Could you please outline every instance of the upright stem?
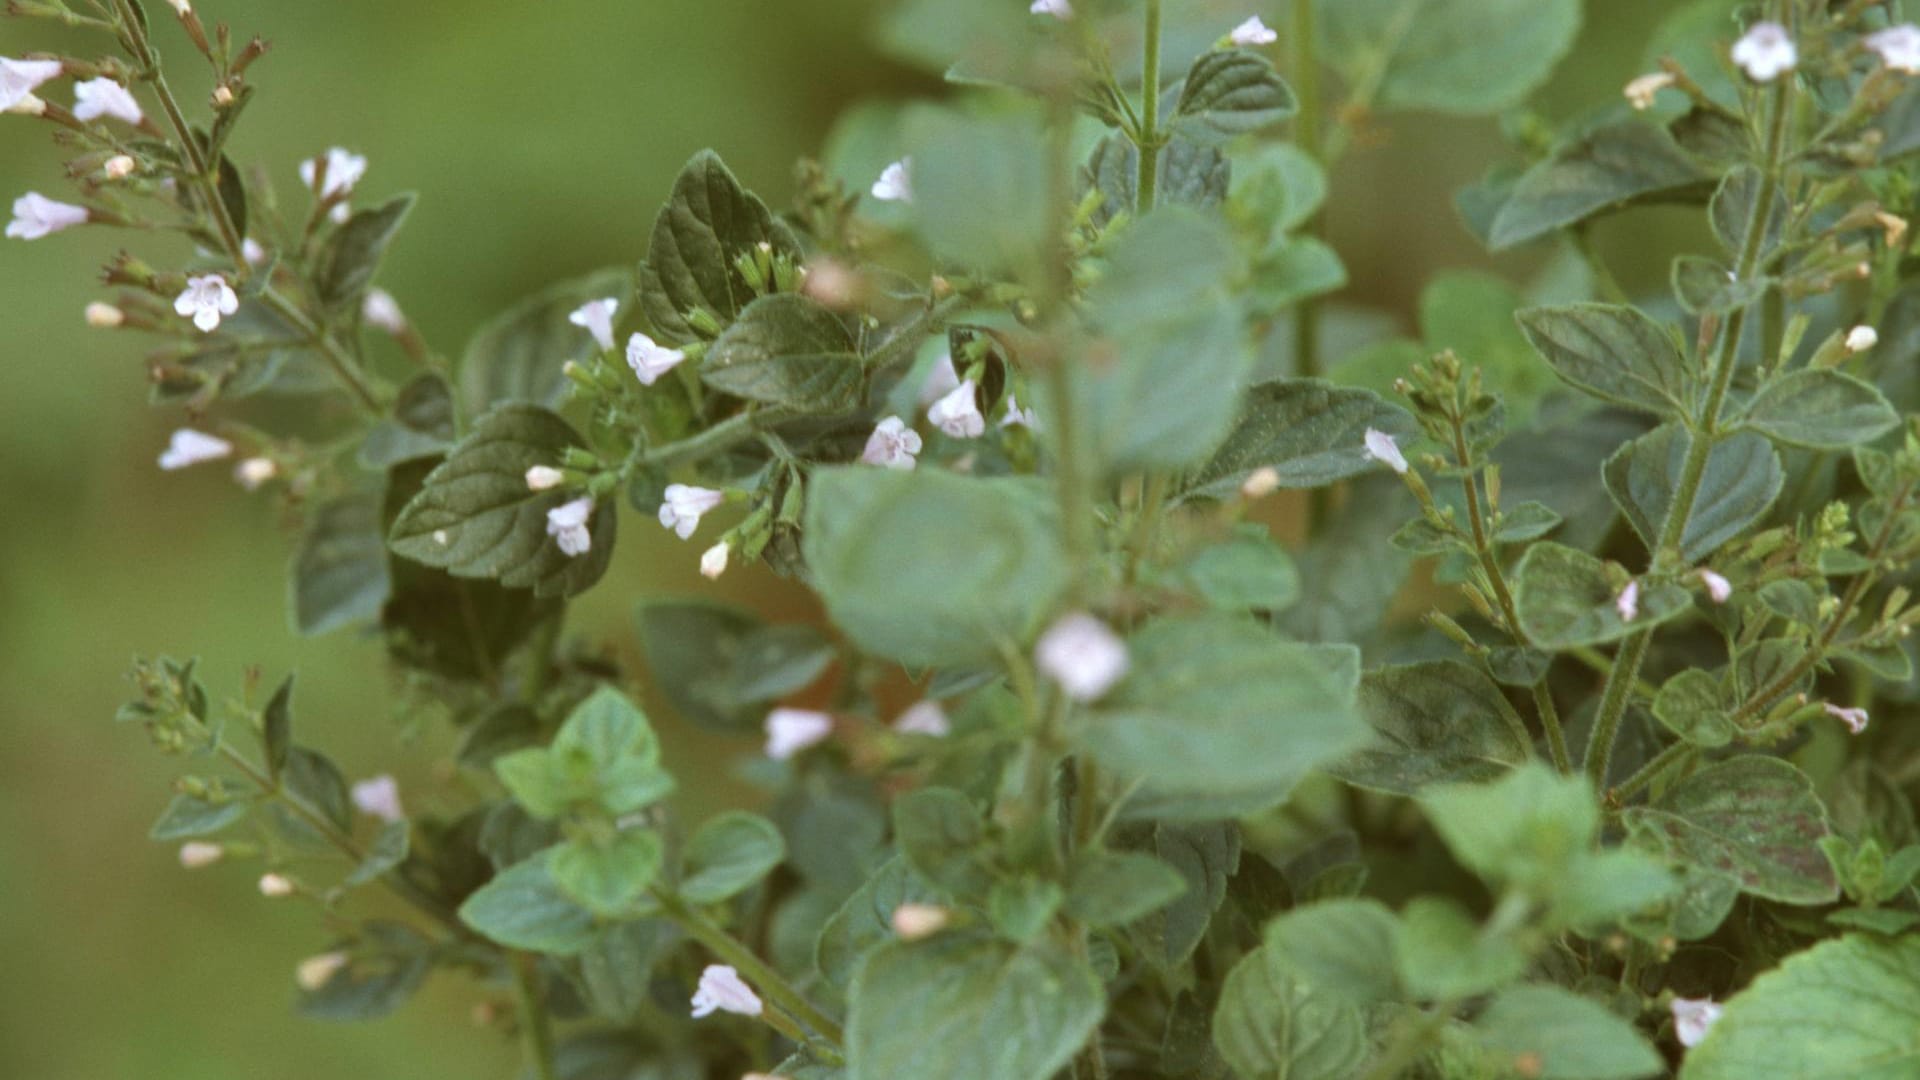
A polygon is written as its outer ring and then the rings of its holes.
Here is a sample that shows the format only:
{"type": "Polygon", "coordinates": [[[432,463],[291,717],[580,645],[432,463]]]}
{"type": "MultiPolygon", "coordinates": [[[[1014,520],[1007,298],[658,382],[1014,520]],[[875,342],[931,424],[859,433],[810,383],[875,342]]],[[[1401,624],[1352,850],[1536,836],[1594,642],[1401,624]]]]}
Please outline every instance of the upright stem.
{"type": "Polygon", "coordinates": [[[537,956],[527,953],[516,952],[511,954],[510,965],[513,971],[524,1055],[536,1080],[556,1080],[551,1025],[546,1007],[537,956]]]}
{"type": "MultiPolygon", "coordinates": [[[[1314,0],[1293,0],[1291,44],[1293,84],[1299,105],[1293,122],[1296,145],[1318,164],[1328,165],[1322,130],[1320,71],[1315,42],[1314,0]]],[[[1320,355],[1321,304],[1318,297],[1309,297],[1295,306],[1293,326],[1293,349],[1297,376],[1314,379],[1322,373],[1320,355]]],[[[1309,491],[1306,524],[1309,537],[1324,526],[1331,514],[1333,494],[1331,487],[1319,487],[1309,491]]],[[[1318,212],[1302,226],[1309,234],[1318,236],[1324,232],[1324,215],[1318,212]]]]}
{"type": "Polygon", "coordinates": [[[1139,138],[1137,145],[1139,155],[1136,190],[1136,214],[1143,214],[1152,209],[1157,197],[1158,163],[1160,134],[1158,128],[1160,85],[1160,63],[1162,15],[1162,0],[1147,0],[1143,53],[1142,112],[1139,138]]]}

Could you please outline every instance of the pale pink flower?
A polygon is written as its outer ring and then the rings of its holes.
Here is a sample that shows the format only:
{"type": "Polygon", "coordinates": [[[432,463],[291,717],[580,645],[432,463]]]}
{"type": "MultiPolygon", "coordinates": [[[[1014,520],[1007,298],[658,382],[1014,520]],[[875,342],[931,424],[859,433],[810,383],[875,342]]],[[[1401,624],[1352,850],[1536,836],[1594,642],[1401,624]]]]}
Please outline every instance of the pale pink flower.
{"type": "Polygon", "coordinates": [[[234,447],[230,441],[189,428],[181,428],[172,433],[167,450],[158,459],[159,467],[170,472],[194,465],[227,457],[233,453],[234,447]]]}
{"type": "Polygon", "coordinates": [[[1830,716],[1843,722],[1853,735],[1860,735],[1867,729],[1869,721],[1868,710],[1860,707],[1841,707],[1828,702],[1823,704],[1823,710],[1830,716]]]}
{"type": "Polygon", "coordinates": [[[1408,472],[1409,466],[1392,435],[1368,427],[1364,432],[1363,441],[1363,456],[1385,464],[1396,473],[1403,475],[1408,472]]]}
{"type": "Polygon", "coordinates": [[[696,531],[703,516],[724,502],[725,492],[681,484],[672,484],[667,487],[658,515],[660,523],[673,531],[683,540],[688,539],[696,531]]]}
{"type": "Polygon", "coordinates": [[[49,199],[36,192],[29,192],[16,200],[12,207],[14,217],[5,230],[5,237],[32,241],[86,223],[91,215],[86,208],[49,199]]]}
{"type": "Polygon", "coordinates": [[[391,775],[383,774],[355,783],[351,789],[351,798],[356,808],[363,813],[390,823],[402,820],[405,816],[402,806],[397,781],[391,775]]]}
{"type": "Polygon", "coordinates": [[[1710,1028],[1721,1017],[1723,1006],[1708,999],[1675,998],[1670,1006],[1675,1026],[1676,1037],[1683,1047],[1692,1048],[1705,1039],[1710,1028]]]}
{"type": "Polygon", "coordinates": [[[110,117],[131,125],[139,125],[144,118],[143,110],[129,90],[114,80],[102,77],[78,83],[74,87],[76,102],[72,111],[76,119],[89,122],[104,117],[110,117]]]}
{"type": "Polygon", "coordinates": [[[1076,612],[1061,617],[1037,640],[1035,652],[1036,664],[1040,671],[1059,685],[1069,698],[1081,702],[1090,702],[1103,696],[1124,677],[1131,665],[1127,645],[1107,624],[1091,614],[1076,612]]]}
{"type": "Polygon", "coordinates": [[[595,502],[592,497],[581,497],[548,510],[547,532],[555,541],[562,553],[570,557],[575,557],[590,551],[592,539],[588,523],[594,510],[595,502]]]}
{"type": "Polygon", "coordinates": [[[1777,22],[1761,21],[1753,24],[1732,48],[1731,58],[1754,82],[1767,83],[1795,69],[1798,59],[1797,48],[1786,28],[1777,22]]]}
{"type": "Polygon", "coordinates": [[[909,708],[893,721],[892,727],[895,732],[939,738],[949,736],[951,729],[951,723],[947,714],[939,702],[929,699],[918,702],[909,708]]]}
{"type": "Polygon", "coordinates": [[[881,421],[869,437],[860,459],[864,463],[897,470],[912,470],[916,464],[916,456],[923,448],[923,440],[919,434],[906,426],[899,416],[889,416],[881,421]]]}
{"type": "Polygon", "coordinates": [[[747,1016],[759,1016],[763,1009],[761,1000],[739,975],[734,967],[722,965],[708,965],[702,973],[696,993],[692,999],[692,1017],[696,1019],[704,1018],[719,1010],[747,1016]]]}
{"type": "Polygon", "coordinates": [[[233,315],[239,308],[239,298],[223,276],[213,274],[188,278],[187,288],[177,297],[174,305],[176,312],[183,317],[190,317],[197,328],[209,333],[218,328],[223,317],[233,315]]]}
{"type": "Polygon", "coordinates": [[[767,739],[765,750],[767,756],[776,760],[787,760],[802,751],[826,740],[833,732],[833,720],[829,714],[817,711],[789,708],[776,708],[770,712],[765,721],[767,739]]]}
{"type": "Polygon", "coordinates": [[[977,438],[985,431],[985,419],[978,409],[975,383],[968,378],[929,408],[927,414],[929,421],[953,438],[977,438]]]}

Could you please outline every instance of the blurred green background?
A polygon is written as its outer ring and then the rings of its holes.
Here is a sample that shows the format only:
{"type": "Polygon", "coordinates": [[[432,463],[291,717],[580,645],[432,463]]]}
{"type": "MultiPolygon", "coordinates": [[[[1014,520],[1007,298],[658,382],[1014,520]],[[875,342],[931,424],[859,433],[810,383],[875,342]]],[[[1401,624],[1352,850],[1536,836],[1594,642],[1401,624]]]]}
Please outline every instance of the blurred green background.
{"type": "MultiPolygon", "coordinates": [[[[390,768],[417,805],[434,802],[433,761],[450,739],[431,723],[406,739],[376,644],[346,634],[302,642],[287,630],[283,582],[289,525],[265,498],[243,496],[220,467],[163,476],[152,464],[178,416],[148,409],[138,341],[83,327],[97,266],[128,238],[81,230],[34,244],[0,243],[0,507],[0,959],[0,1076],[12,1080],[237,1080],[509,1078],[516,1065],[510,1040],[469,1026],[480,989],[443,978],[398,1016],[374,1025],[326,1027],[290,1015],[292,965],[328,940],[308,909],[260,900],[245,867],[182,872],[171,848],[144,841],[178,765],[149,752],[139,731],[112,725],[134,654],[199,654],[216,695],[233,693],[247,665],[300,673],[296,715],[305,737],[335,754],[352,777],[390,768]]],[[[268,162],[282,191],[295,190],[295,162],[337,142],[369,155],[364,198],[415,189],[422,199],[381,276],[438,350],[456,354],[469,330],[510,301],[558,279],[637,258],[671,177],[694,150],[710,145],[774,205],[786,200],[794,159],[819,147],[838,109],[867,95],[940,93],[939,83],[877,57],[867,32],[882,0],[548,0],[539,4],[205,0],[203,16],[273,39],[277,49],[251,73],[261,89],[234,146],[242,163],[268,162]]],[[[1405,315],[1434,269],[1478,265],[1522,277],[1540,264],[1538,253],[1491,263],[1455,223],[1450,195],[1504,152],[1495,124],[1407,116],[1379,125],[1336,177],[1331,228],[1355,283],[1340,299],[1405,315]]],[[[639,594],[716,592],[806,618],[808,602],[760,571],[733,572],[716,591],[693,574],[696,551],[631,518],[617,573],[580,605],[569,632],[631,652],[631,605],[639,594]]],[[[1550,115],[1609,99],[1632,74],[1662,0],[1612,0],[1591,10],[1588,30],[1543,101],[1550,115]]],[[[60,159],[42,124],[0,117],[0,205],[29,188],[62,198],[60,159]]],[[[0,56],[62,46],[86,57],[107,46],[21,20],[0,20],[0,56]]],[[[668,760],[679,770],[755,749],[666,726],[668,760]]],[[[159,34],[184,96],[198,98],[185,38],[169,24],[159,34]]],[[[1248,7],[1284,27],[1285,5],[1264,0],[1248,7]]],[[[731,791],[689,784],[696,805],[731,791]]],[[[1616,251],[1633,239],[1610,227],[1599,240],[1616,251]]]]}

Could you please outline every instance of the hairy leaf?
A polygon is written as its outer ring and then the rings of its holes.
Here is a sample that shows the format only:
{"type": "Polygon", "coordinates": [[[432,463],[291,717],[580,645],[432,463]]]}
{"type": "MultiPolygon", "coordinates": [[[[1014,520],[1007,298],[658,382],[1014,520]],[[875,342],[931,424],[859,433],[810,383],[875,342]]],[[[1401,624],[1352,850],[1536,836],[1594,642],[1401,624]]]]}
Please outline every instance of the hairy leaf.
{"type": "Polygon", "coordinates": [[[1532,748],[1517,736],[1518,718],[1502,692],[1482,673],[1456,662],[1431,661],[1411,665],[1383,668],[1363,675],[1358,698],[1360,712],[1374,732],[1373,744],[1327,767],[1328,773],[1357,786],[1403,795],[1412,795],[1430,783],[1486,781],[1527,760],[1532,748]]]}
{"type": "Polygon", "coordinates": [[[854,342],[839,318],[811,299],[797,294],[775,294],[755,300],[741,311],[737,320],[715,341],[701,370],[701,380],[714,389],[745,399],[804,412],[837,413],[857,405],[864,376],[854,342]]]}
{"type": "MultiPolygon", "coordinates": [[[[1681,556],[1687,563],[1699,562],[1762,518],[1780,493],[1786,479],[1779,455],[1766,439],[1747,431],[1720,438],[1710,451],[1681,539],[1681,556]]],[[[1641,539],[1650,547],[1656,542],[1679,487],[1693,436],[1679,424],[1666,424],[1622,447],[1606,461],[1603,471],[1605,486],[1641,539]]]]}
{"type": "Polygon", "coordinates": [[[1832,869],[1817,844],[1830,833],[1825,812],[1807,776],[1785,760],[1747,754],[1700,770],[1651,806],[1629,808],[1622,818],[1631,830],[1659,834],[1670,856],[1737,879],[1747,893],[1784,903],[1808,905],[1828,903],[1838,896],[1839,888],[1832,869]]]}
{"type": "Polygon", "coordinates": [[[790,230],[771,215],[761,200],[743,189],[718,155],[707,149],[695,155],[679,173],[668,200],[656,217],[647,258],[638,268],[641,305],[657,339],[672,345],[684,345],[700,339],[686,319],[693,310],[705,310],[723,324],[732,320],[757,294],[733,262],[765,242],[778,254],[799,260],[800,250],[790,230]]]}
{"type": "Polygon", "coordinates": [[[1371,427],[1408,442],[1419,435],[1411,415],[1367,391],[1339,387],[1312,379],[1282,379],[1255,385],[1248,394],[1242,415],[1212,458],[1189,478],[1185,491],[1189,497],[1230,498],[1250,474],[1264,466],[1276,469],[1282,487],[1311,489],[1384,467],[1364,456],[1363,432],[1371,427]]]}

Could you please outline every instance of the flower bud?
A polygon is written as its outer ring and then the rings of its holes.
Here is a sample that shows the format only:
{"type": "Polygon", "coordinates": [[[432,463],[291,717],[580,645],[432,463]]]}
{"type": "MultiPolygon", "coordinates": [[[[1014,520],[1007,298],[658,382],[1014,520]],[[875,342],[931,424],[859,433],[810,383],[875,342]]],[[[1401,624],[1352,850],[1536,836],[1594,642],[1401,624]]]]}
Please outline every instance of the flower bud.
{"type": "Polygon", "coordinates": [[[1280,489],[1281,479],[1277,470],[1271,466],[1264,466],[1249,474],[1241,487],[1241,493],[1247,500],[1257,500],[1265,497],[1280,489]]]}
{"type": "Polygon", "coordinates": [[[1877,331],[1872,327],[1864,324],[1855,326],[1847,332],[1844,341],[1845,347],[1849,354],[1858,354],[1872,349],[1879,342],[1877,331]]]}
{"type": "Polygon", "coordinates": [[[183,868],[191,870],[204,868],[219,862],[226,854],[225,848],[220,844],[202,841],[188,841],[179,848],[179,860],[183,868]]]}
{"type": "Polygon", "coordinates": [[[137,164],[131,156],[122,154],[114,156],[106,161],[103,167],[103,172],[110,180],[122,180],[132,175],[137,170],[137,164]]]}
{"type": "Polygon", "coordinates": [[[86,305],[85,318],[88,325],[95,328],[117,328],[125,322],[125,313],[113,305],[102,302],[96,302],[86,305]]]}
{"type": "Polygon", "coordinates": [[[310,957],[300,962],[296,969],[296,983],[302,989],[310,993],[320,991],[340,971],[349,966],[350,958],[345,952],[335,951],[310,957]]]}
{"type": "Polygon", "coordinates": [[[282,874],[271,872],[262,876],[258,882],[259,891],[265,897],[272,899],[291,897],[297,890],[293,881],[282,874]]]}
{"type": "Polygon", "coordinates": [[[237,464],[234,471],[235,481],[248,492],[256,491],[278,474],[278,465],[270,458],[257,456],[245,459],[237,464]]]}
{"type": "Polygon", "coordinates": [[[937,905],[920,903],[903,903],[893,912],[890,921],[895,934],[903,940],[910,942],[920,940],[939,932],[947,926],[951,920],[950,910],[937,905]]]}
{"type": "Polygon", "coordinates": [[[224,108],[231,107],[235,102],[235,96],[232,90],[226,85],[222,85],[213,90],[212,101],[216,108],[224,108]]]}
{"type": "Polygon", "coordinates": [[[530,491],[539,492],[547,491],[560,487],[566,483],[566,476],[561,470],[545,465],[537,465],[529,468],[525,474],[525,481],[530,491]]]}
{"type": "Polygon", "coordinates": [[[727,568],[731,547],[729,543],[723,540],[704,552],[700,561],[700,574],[710,580],[715,580],[721,576],[727,568]]]}

